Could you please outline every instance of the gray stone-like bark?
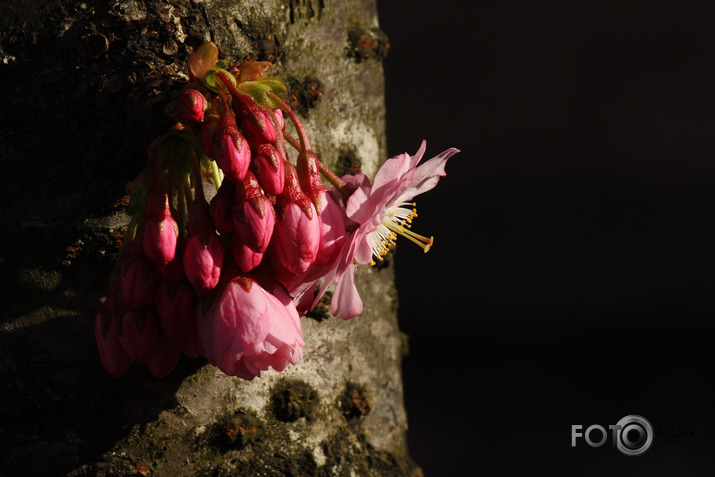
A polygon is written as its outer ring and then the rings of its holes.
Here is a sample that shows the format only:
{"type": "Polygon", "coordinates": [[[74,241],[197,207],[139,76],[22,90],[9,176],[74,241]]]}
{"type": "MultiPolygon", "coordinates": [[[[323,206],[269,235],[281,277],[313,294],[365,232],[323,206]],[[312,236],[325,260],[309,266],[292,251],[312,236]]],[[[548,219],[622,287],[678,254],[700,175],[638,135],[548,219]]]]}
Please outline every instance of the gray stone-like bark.
{"type": "Polygon", "coordinates": [[[186,56],[208,38],[219,46],[222,57],[238,60],[249,54],[275,63],[272,73],[285,80],[319,157],[339,174],[360,169],[371,176],[385,158],[384,92],[381,62],[388,44],[378,27],[375,0],[229,1],[156,0],[72,1],[8,0],[0,8],[0,62],[4,115],[0,141],[3,168],[0,251],[1,326],[0,331],[0,475],[408,475],[419,472],[407,456],[400,367],[403,340],[397,326],[393,267],[361,269],[357,276],[366,312],[347,323],[324,312],[301,318],[306,346],[302,363],[250,382],[226,376],[203,360],[183,359],[167,379],[155,379],[138,363],[122,378],[112,378],[102,368],[94,341],[93,318],[103,296],[127,220],[122,203],[123,187],[146,163],[146,146],[169,125],[162,109],[186,80],[186,56]]]}

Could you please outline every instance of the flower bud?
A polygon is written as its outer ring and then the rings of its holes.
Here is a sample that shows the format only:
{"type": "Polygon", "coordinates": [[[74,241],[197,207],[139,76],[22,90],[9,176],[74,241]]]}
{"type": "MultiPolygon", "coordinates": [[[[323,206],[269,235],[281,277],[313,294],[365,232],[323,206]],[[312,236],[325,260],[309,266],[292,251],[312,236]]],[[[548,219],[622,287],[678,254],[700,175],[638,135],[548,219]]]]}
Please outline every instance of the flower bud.
{"type": "Polygon", "coordinates": [[[276,132],[274,127],[266,112],[255,103],[251,96],[244,94],[233,94],[233,106],[237,116],[238,123],[245,136],[252,142],[259,143],[273,143],[276,138],[276,132]]]}
{"type": "Polygon", "coordinates": [[[221,118],[215,114],[208,114],[205,118],[198,132],[197,137],[199,146],[205,155],[212,158],[215,158],[214,143],[215,134],[221,118]]]}
{"type": "Polygon", "coordinates": [[[154,266],[143,254],[129,254],[120,266],[120,285],[122,298],[124,303],[129,306],[137,309],[145,307],[151,301],[158,278],[158,275],[154,266]]]}
{"type": "Polygon", "coordinates": [[[302,348],[305,344],[302,338],[298,314],[287,295],[281,298],[269,293],[256,282],[248,278],[238,276],[228,281],[208,310],[199,314],[198,328],[207,358],[227,374],[251,380],[270,367],[280,372],[289,364],[296,364],[302,356],[302,348]]]}
{"type": "Polygon", "coordinates": [[[250,169],[256,176],[260,185],[267,194],[275,196],[282,192],[284,183],[283,159],[276,148],[271,144],[259,144],[253,147],[254,153],[251,160],[250,169]]]}
{"type": "Polygon", "coordinates": [[[174,120],[180,122],[190,125],[197,125],[203,121],[205,112],[208,106],[207,100],[199,91],[192,89],[188,89],[180,94],[168,107],[169,116],[174,120]]]}
{"type": "Polygon", "coordinates": [[[236,118],[234,114],[226,104],[223,112],[220,117],[219,123],[215,132],[213,144],[214,157],[218,165],[224,173],[226,178],[233,182],[239,182],[244,178],[250,164],[251,152],[248,142],[244,136],[239,132],[236,122],[236,118]]]}
{"type": "Polygon", "coordinates": [[[113,313],[109,304],[107,304],[100,309],[95,318],[95,336],[102,363],[106,371],[116,378],[127,372],[133,361],[124,350],[120,343],[117,331],[117,326],[113,318],[113,313]]]}
{"type": "MultiPolygon", "coordinates": [[[[173,282],[178,282],[185,278],[185,275],[182,254],[180,253],[176,253],[174,259],[166,264],[155,264],[155,266],[159,276],[165,280],[173,282]]],[[[177,243],[177,250],[183,250],[181,237],[177,243]]]]}
{"type": "Polygon", "coordinates": [[[165,265],[174,260],[179,233],[178,226],[171,214],[168,195],[156,186],[147,195],[147,202],[143,228],[143,248],[146,255],[154,264],[165,265]]]}
{"type": "Polygon", "coordinates": [[[154,302],[156,306],[157,314],[162,334],[167,337],[170,341],[181,344],[184,340],[185,329],[193,317],[193,307],[195,300],[196,294],[189,281],[171,282],[162,280],[157,284],[154,296],[154,302]]]}
{"type": "Polygon", "coordinates": [[[184,270],[187,278],[197,292],[206,293],[213,289],[219,282],[224,255],[224,249],[221,241],[215,230],[211,220],[209,207],[205,200],[201,189],[197,188],[196,197],[191,207],[189,216],[188,233],[183,255],[184,270]]]}
{"type": "Polygon", "coordinates": [[[232,213],[234,225],[234,230],[231,236],[231,243],[234,259],[243,272],[248,272],[259,264],[268,246],[272,236],[275,223],[275,212],[270,201],[264,194],[254,174],[249,171],[244,181],[236,185],[236,195],[232,213]]]}
{"type": "Polygon", "coordinates": [[[296,171],[292,165],[285,163],[285,183],[283,192],[277,197],[276,208],[277,217],[270,249],[270,259],[273,270],[280,282],[284,283],[290,275],[299,275],[305,272],[314,261],[316,257],[320,243],[320,220],[313,204],[305,195],[300,188],[296,171]]]}
{"type": "Polygon", "coordinates": [[[159,336],[152,354],[146,362],[147,367],[151,374],[158,378],[166,377],[176,366],[181,354],[181,345],[176,343],[171,342],[163,336],[159,336]]]}
{"type": "Polygon", "coordinates": [[[327,189],[321,181],[320,176],[317,157],[312,151],[308,150],[299,152],[297,160],[297,172],[302,190],[313,203],[318,213],[321,214],[324,206],[322,200],[324,197],[324,193],[327,189]]]}
{"type": "Polygon", "coordinates": [[[119,340],[121,344],[128,356],[137,361],[146,362],[152,355],[159,336],[159,332],[158,323],[153,312],[146,308],[139,310],[135,310],[131,308],[125,308],[121,314],[121,324],[119,336],[119,340]]]}

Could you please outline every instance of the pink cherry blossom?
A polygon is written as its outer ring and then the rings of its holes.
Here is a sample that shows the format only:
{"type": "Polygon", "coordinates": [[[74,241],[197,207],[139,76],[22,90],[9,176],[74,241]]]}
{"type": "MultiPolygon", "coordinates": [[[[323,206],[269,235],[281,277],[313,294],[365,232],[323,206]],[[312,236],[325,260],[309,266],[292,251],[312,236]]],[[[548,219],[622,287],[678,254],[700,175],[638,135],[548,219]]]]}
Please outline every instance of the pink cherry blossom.
{"type": "MultiPolygon", "coordinates": [[[[331,310],[334,316],[342,315],[345,320],[362,313],[363,304],[355,286],[354,276],[357,264],[369,264],[375,259],[380,260],[399,234],[422,246],[427,252],[434,239],[420,236],[409,230],[411,221],[416,215],[412,198],[434,188],[441,177],[446,175],[444,168],[447,160],[459,151],[452,147],[420,165],[427,143],[423,141],[416,155],[402,154],[387,160],[377,173],[372,185],[364,174],[343,177],[349,188],[354,190],[346,202],[346,214],[348,235],[336,264],[324,277],[322,286],[313,306],[332,282],[337,284],[332,300],[331,310]]],[[[302,295],[296,297],[296,301],[301,301],[308,290],[304,286],[302,295]]]]}

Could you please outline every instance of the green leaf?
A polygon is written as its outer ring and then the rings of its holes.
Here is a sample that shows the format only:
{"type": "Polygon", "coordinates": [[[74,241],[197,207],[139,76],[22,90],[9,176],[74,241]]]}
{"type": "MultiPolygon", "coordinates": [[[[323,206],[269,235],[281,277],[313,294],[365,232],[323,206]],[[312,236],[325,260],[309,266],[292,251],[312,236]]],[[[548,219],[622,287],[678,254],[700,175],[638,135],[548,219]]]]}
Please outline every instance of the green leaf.
{"type": "MultiPolygon", "coordinates": [[[[215,76],[217,72],[223,69],[218,63],[217,66],[208,72],[205,77],[204,80],[207,86],[213,90],[219,92],[223,87],[223,91],[227,91],[226,90],[221,80],[216,78],[215,76]]],[[[229,79],[234,86],[237,86],[237,81],[235,77],[230,73],[224,69],[224,73],[229,79]]]]}
{"type": "Polygon", "coordinates": [[[261,79],[253,81],[245,81],[239,84],[238,89],[243,92],[252,96],[255,102],[259,105],[266,103],[273,109],[278,109],[279,105],[267,94],[271,92],[282,98],[287,90],[279,78],[275,77],[265,77],[261,79]]]}

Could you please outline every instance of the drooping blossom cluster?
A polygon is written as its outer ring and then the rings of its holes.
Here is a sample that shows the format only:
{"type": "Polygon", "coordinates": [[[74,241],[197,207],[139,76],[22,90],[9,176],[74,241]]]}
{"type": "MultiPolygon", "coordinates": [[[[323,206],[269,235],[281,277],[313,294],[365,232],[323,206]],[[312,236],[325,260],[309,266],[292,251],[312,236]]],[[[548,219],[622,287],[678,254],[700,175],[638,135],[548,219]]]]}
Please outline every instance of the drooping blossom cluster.
{"type": "Polygon", "coordinates": [[[363,173],[339,178],[321,163],[311,148],[306,132],[292,109],[281,99],[286,90],[278,78],[264,76],[271,63],[248,60],[233,66],[218,58],[218,49],[208,41],[189,57],[189,83],[167,110],[176,125],[149,146],[150,165],[128,186],[130,220],[117,266],[110,278],[106,301],[95,318],[95,334],[104,368],[115,377],[124,374],[135,360],[145,364],[151,373],[162,378],[175,367],[182,353],[191,358],[202,356],[225,373],[251,380],[270,368],[279,371],[301,359],[304,347],[299,317],[312,309],[333,284],[332,314],[348,319],[361,313],[363,306],[355,285],[355,266],[381,260],[399,234],[428,250],[434,240],[413,233],[409,226],[416,215],[413,197],[434,187],[444,172],[445,162],[458,150],[450,149],[421,165],[425,143],[414,157],[405,154],[389,159],[377,173],[373,185],[363,173]],[[285,117],[292,123],[298,138],[286,132],[285,117]],[[288,155],[288,146],[295,150],[293,159],[288,155]],[[328,190],[320,176],[333,186],[328,190]]]}

